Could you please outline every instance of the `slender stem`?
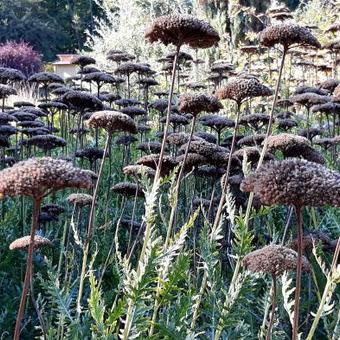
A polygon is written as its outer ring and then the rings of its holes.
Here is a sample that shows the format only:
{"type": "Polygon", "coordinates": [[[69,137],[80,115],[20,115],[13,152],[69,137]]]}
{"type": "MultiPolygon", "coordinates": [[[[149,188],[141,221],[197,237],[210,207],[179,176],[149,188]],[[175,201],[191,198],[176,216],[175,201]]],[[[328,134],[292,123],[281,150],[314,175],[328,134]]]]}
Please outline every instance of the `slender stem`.
{"type": "MultiPolygon", "coordinates": [[[[164,245],[164,249],[166,250],[169,244],[173,228],[173,225],[175,218],[178,202],[178,198],[179,194],[181,181],[184,171],[186,162],[190,147],[195,126],[196,118],[196,114],[192,120],[191,125],[191,129],[189,139],[186,148],[183,161],[180,170],[179,174],[177,178],[176,185],[174,191],[174,201],[171,208],[170,216],[169,221],[166,238],[164,245]]],[[[159,300],[161,290],[160,287],[162,283],[159,280],[157,286],[157,291],[155,300],[153,314],[149,334],[150,338],[152,336],[154,331],[154,327],[158,313],[159,307],[160,307],[159,300]]]]}
{"type": "Polygon", "coordinates": [[[26,303],[26,299],[28,291],[32,276],[33,260],[34,241],[35,233],[38,223],[38,219],[40,207],[42,199],[40,197],[39,199],[35,198],[33,204],[32,221],[30,237],[30,242],[28,250],[28,255],[27,259],[25,276],[21,299],[16,321],[13,340],[19,340],[21,329],[21,322],[23,318],[26,303]]]}
{"type": "Polygon", "coordinates": [[[176,54],[175,55],[173,61],[173,65],[171,83],[168,99],[167,113],[162,142],[161,149],[159,156],[159,159],[154,180],[154,184],[157,183],[161,173],[162,163],[163,158],[165,151],[166,141],[170,124],[170,116],[171,110],[172,100],[174,89],[175,80],[178,57],[180,50],[181,46],[177,46],[176,54]]]}
{"type": "Polygon", "coordinates": [[[277,288],[276,281],[276,277],[274,274],[272,277],[272,291],[271,302],[272,308],[270,318],[270,320],[266,337],[266,340],[270,340],[273,326],[275,313],[276,303],[276,294],[277,288]]]}
{"type": "Polygon", "coordinates": [[[189,151],[194,131],[196,120],[196,115],[195,115],[192,120],[191,125],[191,129],[188,142],[186,148],[180,171],[177,178],[176,185],[174,191],[174,200],[171,211],[169,221],[166,238],[164,245],[164,249],[166,249],[169,243],[172,231],[176,213],[180,188],[181,182],[185,167],[187,158],[189,151]]]}
{"type": "Polygon", "coordinates": [[[225,201],[226,195],[226,191],[228,184],[229,177],[230,173],[232,160],[232,156],[234,152],[236,144],[236,138],[239,124],[240,116],[240,111],[241,103],[237,103],[237,113],[233,134],[231,146],[228,159],[228,163],[226,173],[224,176],[224,180],[220,199],[218,208],[214,222],[212,230],[216,230],[220,222],[225,201]]]}
{"type": "MultiPolygon", "coordinates": [[[[163,158],[165,150],[166,141],[170,124],[170,116],[172,100],[174,89],[175,80],[178,57],[180,50],[181,45],[178,45],[176,51],[173,61],[173,65],[171,83],[168,100],[167,114],[163,137],[159,159],[153,184],[152,191],[156,191],[159,185],[163,158]]],[[[135,308],[134,302],[131,299],[128,306],[128,311],[127,309],[125,324],[122,336],[122,340],[128,340],[130,331],[135,308]]],[[[149,239],[151,235],[151,227],[150,223],[146,223],[145,234],[142,248],[141,253],[139,258],[143,259],[145,255],[146,249],[149,239]]],[[[137,275],[139,274],[140,268],[138,264],[137,269],[137,275]]]]}
{"type": "Polygon", "coordinates": [[[331,269],[327,278],[326,286],[325,286],[321,301],[320,302],[319,307],[306,340],[310,340],[314,339],[314,334],[323,312],[326,301],[329,296],[329,292],[331,288],[331,286],[334,281],[332,280],[332,276],[335,270],[336,270],[336,266],[338,262],[338,259],[340,251],[340,239],[339,237],[336,247],[335,252],[333,257],[331,269]]]}
{"type": "MultiPolygon", "coordinates": [[[[262,166],[265,155],[267,150],[268,144],[268,137],[271,135],[272,131],[272,127],[274,120],[274,111],[278,97],[283,70],[285,59],[288,49],[284,47],[283,53],[281,59],[280,69],[275,89],[274,98],[272,104],[266,135],[266,137],[264,141],[264,143],[257,166],[257,170],[258,169],[262,166]]],[[[253,193],[250,193],[248,200],[245,217],[245,225],[247,226],[249,222],[250,216],[254,195],[253,193]]]]}
{"type": "Polygon", "coordinates": [[[292,340],[297,340],[298,338],[299,315],[300,294],[301,288],[302,261],[302,245],[303,237],[302,214],[302,206],[295,206],[296,215],[297,219],[297,227],[298,249],[298,256],[297,260],[296,279],[295,297],[294,310],[294,315],[292,335],[292,340]]]}
{"type": "Polygon", "coordinates": [[[89,252],[91,238],[93,233],[94,219],[96,199],[103,170],[105,159],[109,145],[111,142],[112,133],[108,132],[106,141],[104,151],[99,170],[98,177],[94,191],[92,201],[88,224],[86,240],[85,241],[81,273],[80,278],[79,288],[77,300],[77,312],[79,317],[81,311],[81,302],[83,291],[85,275],[86,268],[87,264],[87,260],[89,252]]]}
{"type": "MultiPolygon", "coordinates": [[[[130,252],[130,248],[132,239],[132,235],[134,226],[133,227],[134,221],[136,210],[138,195],[138,188],[135,193],[134,201],[133,205],[131,221],[130,226],[129,232],[129,236],[127,250],[127,256],[129,257],[130,252]]],[[[137,184],[138,186],[138,181],[137,184]]]]}
{"type": "Polygon", "coordinates": [[[32,276],[30,282],[30,287],[31,297],[32,303],[37,314],[38,319],[42,330],[43,339],[46,340],[47,340],[47,332],[45,324],[43,318],[36,300],[34,294],[34,289],[32,276]]]}

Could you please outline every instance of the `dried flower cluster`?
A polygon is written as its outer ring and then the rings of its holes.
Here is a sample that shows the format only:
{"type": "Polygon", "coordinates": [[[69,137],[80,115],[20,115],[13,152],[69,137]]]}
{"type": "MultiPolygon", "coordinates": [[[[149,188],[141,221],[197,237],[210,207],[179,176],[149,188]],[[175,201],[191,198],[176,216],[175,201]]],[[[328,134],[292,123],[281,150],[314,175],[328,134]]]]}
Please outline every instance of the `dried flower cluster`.
{"type": "Polygon", "coordinates": [[[18,195],[31,196],[35,198],[42,198],[47,194],[54,191],[66,188],[90,188],[93,184],[93,180],[97,177],[94,173],[90,171],[77,168],[72,165],[72,163],[63,160],[47,157],[43,158],[32,158],[15,164],[10,168],[5,169],[0,172],[0,197],[11,196],[13,197],[18,195]]]}
{"type": "MultiPolygon", "coordinates": [[[[286,271],[295,271],[297,264],[297,252],[289,248],[283,246],[275,245],[270,245],[254,251],[246,255],[243,260],[243,266],[249,270],[255,273],[261,273],[268,274],[276,276],[282,275],[286,271]]],[[[311,267],[306,257],[302,257],[302,267],[303,271],[309,272],[311,267]]]]}
{"type": "Polygon", "coordinates": [[[340,207],[340,174],[321,165],[304,160],[292,158],[286,160],[269,162],[264,165],[254,173],[244,179],[241,185],[241,190],[247,192],[254,192],[264,205],[285,205],[308,206],[319,206],[330,205],[340,207]]]}

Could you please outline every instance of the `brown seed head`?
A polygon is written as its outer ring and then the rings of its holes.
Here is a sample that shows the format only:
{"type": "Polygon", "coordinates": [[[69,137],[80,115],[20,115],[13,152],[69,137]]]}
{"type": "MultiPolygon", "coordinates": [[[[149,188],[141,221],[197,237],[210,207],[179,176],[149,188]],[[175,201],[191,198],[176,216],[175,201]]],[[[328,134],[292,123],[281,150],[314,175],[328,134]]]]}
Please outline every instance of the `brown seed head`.
{"type": "MultiPolygon", "coordinates": [[[[293,250],[283,246],[275,245],[270,245],[254,251],[250,253],[245,256],[242,262],[243,266],[249,270],[256,273],[262,273],[269,274],[277,276],[282,275],[286,271],[295,271],[297,264],[297,252],[293,250]]],[[[309,272],[311,267],[307,259],[303,255],[302,262],[302,271],[309,272]]]]}
{"type": "Polygon", "coordinates": [[[272,47],[277,44],[281,44],[286,48],[294,44],[313,47],[320,48],[321,46],[317,39],[313,35],[309,29],[300,26],[295,24],[289,23],[284,23],[268,27],[259,33],[259,39],[260,45],[267,47],[272,47]]]}
{"type": "Polygon", "coordinates": [[[247,192],[254,192],[264,205],[284,205],[307,206],[321,206],[328,205],[340,207],[340,173],[332,171],[322,165],[295,158],[291,158],[281,161],[268,162],[255,172],[244,179],[241,185],[241,190],[247,192]]]}
{"type": "Polygon", "coordinates": [[[129,182],[121,182],[116,184],[110,189],[114,192],[128,197],[130,196],[135,197],[135,196],[140,197],[144,197],[144,193],[142,189],[138,184],[129,182]]]}
{"type": "Polygon", "coordinates": [[[135,123],[131,117],[123,113],[115,111],[99,111],[92,114],[88,122],[89,126],[93,128],[97,127],[98,128],[102,128],[111,133],[117,131],[123,131],[133,133],[137,133],[137,127],[135,123]]]}
{"type": "Polygon", "coordinates": [[[91,195],[82,193],[73,193],[75,194],[70,194],[67,198],[67,200],[69,203],[83,207],[91,204],[93,199],[93,198],[91,195]]]}
{"type": "Polygon", "coordinates": [[[193,48],[208,48],[218,44],[220,38],[216,30],[211,25],[204,21],[189,15],[167,15],[156,18],[150,27],[146,30],[145,37],[151,43],[159,41],[166,45],[171,44],[179,46],[186,44],[193,48]]]}
{"type": "Polygon", "coordinates": [[[90,171],[80,169],[73,166],[72,163],[59,159],[54,159],[50,157],[34,158],[16,163],[10,168],[5,169],[0,172],[0,198],[8,196],[13,197],[21,195],[28,196],[35,198],[41,198],[51,192],[67,188],[90,188],[93,184],[93,180],[97,177],[94,173],[90,171]]]}
{"type": "MultiPolygon", "coordinates": [[[[10,250],[20,249],[22,250],[27,248],[30,244],[30,236],[26,236],[19,238],[12,242],[9,247],[10,250]]],[[[44,237],[35,234],[34,239],[34,248],[36,249],[40,248],[44,246],[52,246],[52,242],[48,239],[44,237]]]]}
{"type": "Polygon", "coordinates": [[[182,113],[190,113],[195,116],[202,112],[217,112],[224,107],[217,98],[213,96],[209,96],[205,94],[185,94],[181,96],[180,95],[178,109],[182,113]]]}
{"type": "Polygon", "coordinates": [[[144,175],[148,177],[154,177],[155,173],[155,170],[147,166],[141,165],[127,165],[129,166],[125,166],[123,169],[124,174],[131,176],[138,179],[144,175]]]}
{"type": "Polygon", "coordinates": [[[230,99],[236,101],[239,105],[243,101],[247,99],[262,96],[269,96],[273,93],[271,89],[264,85],[260,83],[258,79],[254,77],[236,77],[230,79],[226,85],[219,89],[218,89],[216,94],[219,99],[230,99]]]}
{"type": "Polygon", "coordinates": [[[284,158],[293,157],[301,157],[307,160],[318,163],[324,164],[325,162],[321,154],[312,147],[310,141],[304,137],[286,133],[281,134],[269,136],[267,140],[267,147],[269,152],[282,151],[284,158]]]}

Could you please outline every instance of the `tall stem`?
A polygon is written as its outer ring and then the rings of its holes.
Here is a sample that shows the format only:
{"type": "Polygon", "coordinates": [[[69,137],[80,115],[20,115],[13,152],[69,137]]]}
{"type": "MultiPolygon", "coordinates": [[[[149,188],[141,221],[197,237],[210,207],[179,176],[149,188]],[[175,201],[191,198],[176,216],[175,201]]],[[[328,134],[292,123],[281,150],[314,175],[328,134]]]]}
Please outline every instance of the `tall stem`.
{"type": "Polygon", "coordinates": [[[326,285],[324,289],[323,295],[319,304],[319,306],[318,310],[316,314],[310,330],[306,339],[310,340],[314,339],[314,334],[321,317],[324,310],[324,307],[329,296],[332,283],[334,282],[332,278],[332,276],[336,270],[336,266],[338,262],[338,259],[340,251],[340,237],[337,242],[336,248],[334,254],[331,269],[328,275],[326,285]]]}
{"type": "Polygon", "coordinates": [[[32,220],[31,230],[30,237],[30,242],[28,250],[28,255],[26,265],[26,269],[24,282],[18,314],[17,315],[13,340],[19,340],[21,328],[21,322],[23,318],[26,303],[26,299],[28,291],[32,276],[33,269],[33,259],[34,241],[35,233],[38,223],[38,219],[40,207],[42,199],[41,198],[37,199],[34,199],[33,205],[32,220]]]}
{"type": "Polygon", "coordinates": [[[296,215],[297,219],[297,227],[298,249],[298,256],[297,260],[296,279],[295,297],[294,310],[294,317],[292,335],[292,340],[297,340],[298,338],[299,315],[300,294],[301,288],[302,261],[302,239],[303,235],[302,218],[302,206],[295,206],[296,215]]]}
{"type": "Polygon", "coordinates": [[[273,326],[275,313],[276,303],[276,290],[277,292],[276,283],[276,277],[274,274],[272,277],[272,288],[271,305],[272,310],[271,311],[270,320],[266,337],[266,340],[270,340],[273,326]]]}
{"type": "Polygon", "coordinates": [[[81,301],[83,292],[85,273],[87,264],[87,260],[89,252],[91,237],[92,239],[94,219],[96,199],[103,170],[104,163],[108,148],[111,142],[112,133],[108,132],[106,141],[104,151],[99,170],[98,177],[95,188],[93,194],[92,202],[91,207],[87,232],[84,248],[82,267],[80,278],[79,288],[77,300],[77,312],[79,317],[81,311],[81,301]]]}
{"type": "Polygon", "coordinates": [[[157,183],[161,173],[162,162],[165,150],[167,135],[168,137],[168,132],[170,124],[170,116],[171,110],[172,100],[174,89],[175,80],[176,76],[176,72],[178,57],[180,50],[181,46],[177,46],[176,54],[175,55],[173,61],[173,65],[171,83],[168,99],[167,114],[163,137],[162,141],[161,150],[159,155],[159,159],[158,163],[154,180],[154,184],[157,183]]]}
{"type": "Polygon", "coordinates": [[[234,152],[236,143],[236,138],[239,124],[241,103],[237,103],[237,114],[235,122],[234,130],[232,140],[230,151],[228,159],[228,163],[226,173],[224,176],[224,181],[222,189],[221,196],[218,208],[212,229],[215,230],[218,226],[220,222],[221,217],[226,196],[226,191],[228,183],[231,167],[232,160],[232,156],[234,152]]]}
{"type": "MultiPolygon", "coordinates": [[[[180,188],[181,180],[185,167],[186,162],[190,147],[195,126],[196,118],[196,114],[192,119],[190,135],[186,148],[183,161],[180,170],[179,174],[177,178],[176,185],[174,191],[174,195],[175,195],[173,204],[171,209],[169,221],[166,238],[164,245],[164,249],[166,250],[169,244],[171,236],[176,213],[180,188]]],[[[157,291],[155,300],[153,314],[149,334],[150,338],[152,336],[154,331],[154,327],[158,313],[159,307],[160,307],[159,303],[160,291],[161,293],[160,285],[162,284],[159,280],[157,286],[157,291]]]]}
{"type": "Polygon", "coordinates": [[[182,164],[177,179],[175,188],[174,193],[175,196],[170,215],[166,238],[164,246],[164,249],[166,249],[170,240],[176,213],[181,182],[185,167],[187,158],[189,151],[195,127],[196,119],[196,115],[195,115],[192,120],[191,125],[191,129],[188,142],[186,148],[182,164]]]}

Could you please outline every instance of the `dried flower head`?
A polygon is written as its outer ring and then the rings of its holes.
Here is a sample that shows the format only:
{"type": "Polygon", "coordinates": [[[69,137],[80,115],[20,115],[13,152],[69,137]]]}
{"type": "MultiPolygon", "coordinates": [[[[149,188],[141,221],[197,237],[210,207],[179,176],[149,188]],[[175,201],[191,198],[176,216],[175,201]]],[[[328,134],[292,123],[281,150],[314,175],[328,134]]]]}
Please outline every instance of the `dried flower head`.
{"type": "Polygon", "coordinates": [[[180,95],[178,109],[182,113],[189,113],[195,116],[202,112],[217,112],[224,107],[217,98],[213,96],[209,96],[205,94],[185,94],[181,96],[180,95]]]}
{"type": "Polygon", "coordinates": [[[10,125],[0,125],[0,135],[4,137],[8,137],[16,133],[17,131],[18,130],[14,127],[10,125]]]}
{"type": "Polygon", "coordinates": [[[73,59],[72,63],[79,66],[83,68],[84,67],[91,64],[95,64],[96,62],[97,61],[93,58],[88,56],[82,55],[80,56],[78,56],[73,59]]]}
{"type": "Polygon", "coordinates": [[[122,145],[126,146],[131,144],[139,140],[134,136],[129,134],[130,135],[123,135],[118,137],[115,141],[117,145],[122,145]]]}
{"type": "Polygon", "coordinates": [[[17,93],[17,92],[13,87],[6,85],[4,85],[0,84],[0,98],[6,98],[11,95],[16,95],[17,93]]]}
{"type": "MultiPolygon", "coordinates": [[[[302,240],[302,253],[304,253],[311,252],[314,246],[321,244],[322,248],[327,249],[331,249],[332,247],[332,241],[327,235],[320,231],[321,232],[316,232],[308,233],[304,234],[302,240]]],[[[296,251],[298,250],[298,240],[296,239],[292,239],[287,245],[287,247],[292,249],[296,251]]]]}
{"type": "MultiPolygon", "coordinates": [[[[31,236],[25,236],[20,238],[19,238],[12,242],[9,247],[10,250],[20,249],[21,250],[27,249],[30,244],[30,242],[31,236]]],[[[35,234],[34,239],[34,249],[36,249],[40,248],[44,246],[53,246],[52,242],[48,239],[44,237],[35,234]]]]}
{"type": "MultiPolygon", "coordinates": [[[[162,159],[161,172],[161,176],[164,176],[169,174],[177,165],[178,164],[175,158],[171,156],[167,155],[165,155],[162,159]]],[[[159,154],[151,154],[142,157],[137,160],[137,164],[139,164],[147,166],[155,170],[156,170],[159,160],[159,154]]]]}
{"type": "MultiPolygon", "coordinates": [[[[185,125],[189,124],[189,119],[184,116],[177,114],[171,113],[169,119],[170,123],[174,126],[185,125]]],[[[161,124],[162,123],[165,123],[167,117],[165,116],[160,119],[161,124]]]]}
{"type": "Polygon", "coordinates": [[[153,177],[154,177],[155,173],[155,170],[147,166],[143,165],[128,165],[123,168],[123,172],[127,175],[138,179],[142,177],[142,176],[153,177]]]}
{"type": "Polygon", "coordinates": [[[8,196],[12,197],[20,195],[31,196],[34,198],[41,198],[50,193],[61,189],[73,187],[74,188],[88,188],[92,187],[94,179],[96,179],[96,175],[91,171],[83,170],[75,167],[69,162],[62,160],[48,157],[42,158],[33,158],[16,163],[10,168],[5,169],[0,172],[0,198],[8,196]]]}
{"type": "MultiPolygon", "coordinates": [[[[176,133],[172,133],[168,134],[166,141],[168,144],[173,145],[180,146],[188,142],[189,140],[190,135],[188,133],[182,132],[174,132],[176,133]]],[[[192,139],[192,141],[196,140],[200,140],[200,138],[195,136],[193,136],[192,139]]]]}
{"type": "MultiPolygon", "coordinates": [[[[270,245],[254,251],[246,255],[243,260],[242,263],[244,267],[253,272],[258,273],[271,274],[269,275],[277,276],[281,275],[286,271],[295,271],[297,266],[297,259],[298,255],[296,251],[286,247],[278,245],[270,245]]],[[[302,271],[309,272],[311,268],[307,258],[303,256],[302,259],[302,271]]]]}
{"type": "Polygon", "coordinates": [[[84,111],[85,109],[92,110],[98,110],[102,109],[103,105],[101,101],[95,96],[91,94],[84,91],[70,91],[66,93],[61,97],[61,101],[66,104],[70,107],[76,110],[80,111],[84,111]]]}
{"type": "Polygon", "coordinates": [[[336,87],[340,84],[340,81],[336,79],[330,78],[328,79],[327,79],[320,84],[320,88],[324,90],[328,91],[332,93],[336,87]]]}
{"type": "Polygon", "coordinates": [[[103,158],[104,152],[104,151],[105,150],[94,147],[86,147],[86,148],[78,150],[75,152],[75,156],[79,158],[84,158],[88,159],[91,163],[97,161],[95,160],[103,158]]]}
{"type": "Polygon", "coordinates": [[[286,48],[296,44],[298,45],[309,46],[313,47],[320,48],[321,46],[317,39],[313,35],[309,29],[292,23],[284,23],[268,27],[259,33],[259,39],[260,45],[267,47],[272,47],[277,44],[281,44],[286,48]]]}
{"type": "Polygon", "coordinates": [[[335,138],[319,138],[314,140],[314,144],[319,145],[325,149],[327,149],[326,150],[335,145],[336,145],[340,144],[340,138],[333,137],[335,138]]]}
{"type": "Polygon", "coordinates": [[[121,109],[121,112],[128,115],[132,117],[143,115],[146,115],[147,113],[148,112],[144,109],[140,108],[136,106],[128,106],[121,109]]]}
{"type": "Polygon", "coordinates": [[[217,90],[216,96],[220,99],[230,99],[236,101],[239,105],[244,100],[256,97],[263,96],[269,96],[273,93],[271,89],[264,85],[260,83],[258,79],[254,77],[236,77],[230,79],[225,86],[217,90]]]}
{"type": "Polygon", "coordinates": [[[239,147],[240,146],[256,146],[261,145],[266,136],[265,134],[253,134],[255,135],[250,135],[240,138],[237,143],[239,147]]]}
{"type": "Polygon", "coordinates": [[[217,138],[212,134],[207,132],[199,131],[200,132],[196,132],[193,136],[193,138],[199,138],[204,140],[210,143],[216,144],[217,142],[217,138]]]}
{"type": "Polygon", "coordinates": [[[82,193],[73,193],[75,194],[71,194],[67,197],[67,201],[72,204],[75,205],[82,207],[86,206],[91,205],[93,198],[91,195],[82,193]]]}
{"type": "Polygon", "coordinates": [[[286,131],[287,131],[298,125],[298,123],[294,120],[289,118],[286,118],[282,119],[276,119],[275,121],[279,129],[286,131]]]}
{"type": "Polygon", "coordinates": [[[28,82],[37,83],[41,83],[46,84],[55,82],[62,83],[64,82],[62,78],[58,75],[54,73],[50,72],[40,72],[34,74],[28,78],[28,82]]]}
{"type": "MultiPolygon", "coordinates": [[[[187,171],[191,171],[194,167],[198,167],[198,166],[207,164],[208,162],[207,158],[203,156],[196,153],[188,153],[187,156],[184,170],[187,171]]],[[[176,161],[181,164],[184,160],[184,155],[180,155],[176,157],[176,161]]]]}
{"type": "Polygon", "coordinates": [[[211,25],[204,21],[189,15],[168,15],[156,18],[150,27],[146,30],[145,37],[152,43],[158,41],[160,41],[166,45],[171,44],[179,46],[186,44],[193,48],[208,48],[218,44],[220,38],[217,32],[211,25]]]}
{"type": "Polygon", "coordinates": [[[139,143],[136,148],[146,153],[159,153],[161,149],[161,143],[156,141],[151,141],[149,142],[145,142],[139,143]]]}
{"type": "Polygon", "coordinates": [[[131,197],[144,197],[144,193],[141,186],[135,183],[127,182],[121,182],[116,184],[110,189],[114,192],[127,197],[133,196],[131,197]]]}
{"type": "Polygon", "coordinates": [[[281,134],[269,136],[267,140],[267,150],[270,152],[281,151],[285,158],[292,157],[301,157],[307,160],[318,163],[324,164],[325,162],[321,154],[312,147],[310,141],[304,137],[286,133],[281,134]]]}
{"type": "Polygon", "coordinates": [[[16,69],[3,67],[0,67],[0,83],[5,84],[9,82],[17,82],[22,81],[26,79],[25,75],[20,71],[16,69]]]}
{"type": "Polygon", "coordinates": [[[35,146],[44,150],[45,151],[60,147],[63,147],[67,145],[66,141],[62,138],[51,134],[48,134],[44,135],[40,135],[32,136],[31,138],[22,141],[22,144],[28,146],[35,146]]]}
{"type": "Polygon", "coordinates": [[[316,163],[294,158],[291,158],[286,160],[280,161],[269,162],[262,166],[254,173],[245,178],[241,185],[241,190],[247,192],[254,192],[259,198],[263,204],[270,205],[319,206],[329,205],[340,207],[340,174],[316,163]]]}
{"type": "Polygon", "coordinates": [[[334,89],[333,96],[333,100],[336,102],[340,102],[340,85],[336,85],[338,86],[334,89]]]}
{"type": "Polygon", "coordinates": [[[202,125],[207,126],[217,131],[217,132],[221,132],[223,129],[228,128],[233,128],[235,124],[235,122],[234,121],[223,116],[213,115],[209,116],[205,116],[206,119],[202,120],[201,123],[202,125]]]}
{"type": "Polygon", "coordinates": [[[297,103],[306,107],[310,107],[313,105],[326,103],[330,101],[330,97],[328,96],[320,95],[315,93],[309,92],[299,94],[295,95],[290,98],[294,103],[297,103]]]}
{"type": "Polygon", "coordinates": [[[269,123],[270,116],[267,114],[258,113],[255,113],[251,114],[245,115],[240,118],[239,124],[242,125],[247,125],[252,128],[256,130],[265,125],[269,123]]]}
{"type": "Polygon", "coordinates": [[[117,131],[123,131],[133,133],[137,133],[137,127],[135,123],[131,117],[123,113],[116,111],[99,111],[92,114],[88,122],[89,126],[93,128],[102,128],[106,130],[110,133],[117,131]]]}
{"type": "Polygon", "coordinates": [[[226,171],[225,169],[213,166],[202,166],[195,170],[195,175],[199,176],[200,177],[208,177],[216,179],[221,177],[222,176],[226,173],[226,171]]]}
{"type": "Polygon", "coordinates": [[[41,207],[41,211],[44,212],[48,213],[52,215],[57,216],[64,212],[65,210],[66,209],[62,206],[57,204],[51,203],[47,203],[49,204],[46,204],[41,207]]]}
{"type": "MultiPolygon", "coordinates": [[[[260,152],[258,148],[254,147],[245,147],[243,148],[238,150],[233,153],[233,156],[237,157],[242,162],[245,155],[247,159],[247,162],[250,162],[252,166],[256,165],[260,158],[260,152]]],[[[274,159],[273,155],[268,152],[266,152],[264,159],[265,161],[272,160],[274,159]]]]}

